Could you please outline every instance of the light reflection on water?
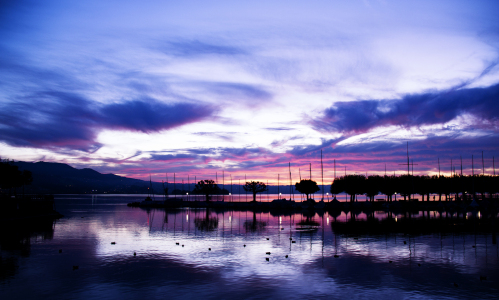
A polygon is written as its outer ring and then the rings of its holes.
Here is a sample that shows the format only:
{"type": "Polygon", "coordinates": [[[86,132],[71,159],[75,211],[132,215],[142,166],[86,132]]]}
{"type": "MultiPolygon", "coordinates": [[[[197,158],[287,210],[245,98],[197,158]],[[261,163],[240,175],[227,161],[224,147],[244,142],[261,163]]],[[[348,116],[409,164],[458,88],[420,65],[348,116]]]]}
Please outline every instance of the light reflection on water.
{"type": "Polygon", "coordinates": [[[467,219],[463,215],[436,212],[411,214],[379,212],[372,214],[368,212],[289,214],[278,214],[273,212],[229,211],[183,209],[170,211],[129,208],[125,203],[140,200],[135,197],[66,196],[56,200],[57,208],[65,217],[37,231],[30,232],[28,242],[14,248],[2,240],[2,268],[13,260],[17,268],[0,276],[0,297],[4,299],[45,298],[77,299],[88,298],[269,298],[342,298],[346,297],[395,298],[494,298],[498,293],[499,257],[498,247],[490,228],[485,230],[476,223],[477,214],[469,213],[468,226],[459,232],[449,230],[449,224],[462,222],[467,219]],[[391,220],[389,232],[384,225],[387,220],[391,220]],[[439,219],[447,226],[437,228],[439,219]],[[480,276],[487,276],[487,280],[480,281],[480,276]]]}

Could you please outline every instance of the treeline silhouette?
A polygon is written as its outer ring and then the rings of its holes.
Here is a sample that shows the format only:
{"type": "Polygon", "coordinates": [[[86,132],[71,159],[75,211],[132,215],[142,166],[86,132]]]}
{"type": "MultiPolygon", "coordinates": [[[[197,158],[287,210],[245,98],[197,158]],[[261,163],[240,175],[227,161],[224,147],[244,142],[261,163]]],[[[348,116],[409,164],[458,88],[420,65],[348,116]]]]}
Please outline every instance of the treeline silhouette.
{"type": "Polygon", "coordinates": [[[481,194],[481,199],[485,199],[487,194],[490,199],[495,194],[499,192],[499,176],[479,175],[470,176],[461,175],[457,175],[449,177],[445,176],[415,176],[411,175],[393,176],[383,176],[375,175],[367,177],[363,175],[348,175],[335,179],[331,185],[330,190],[333,195],[344,192],[350,196],[350,201],[354,202],[357,195],[366,195],[371,202],[379,194],[387,196],[388,201],[392,201],[393,195],[400,194],[406,200],[411,199],[413,195],[418,195],[422,196],[422,201],[430,201],[430,194],[438,195],[438,201],[442,201],[443,195],[447,201],[452,195],[457,202],[471,195],[475,196],[481,194]]]}
{"type": "Polygon", "coordinates": [[[17,195],[17,188],[22,188],[23,194],[24,196],[24,186],[31,184],[33,180],[31,171],[25,170],[19,170],[18,166],[14,165],[14,161],[4,160],[0,160],[0,194],[5,195],[11,196],[12,194],[17,195]]]}

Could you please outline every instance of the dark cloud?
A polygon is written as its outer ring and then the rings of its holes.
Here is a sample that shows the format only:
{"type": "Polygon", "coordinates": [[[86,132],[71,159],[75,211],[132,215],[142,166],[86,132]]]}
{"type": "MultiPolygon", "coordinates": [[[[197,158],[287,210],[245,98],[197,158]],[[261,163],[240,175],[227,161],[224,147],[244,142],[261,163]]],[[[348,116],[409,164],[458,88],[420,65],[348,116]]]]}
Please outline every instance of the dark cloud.
{"type": "Polygon", "coordinates": [[[2,105],[0,112],[0,139],[11,145],[18,146],[43,147],[61,147],[89,151],[99,146],[94,140],[99,130],[107,128],[146,132],[153,132],[168,129],[210,117],[214,114],[214,108],[206,105],[182,103],[168,104],[152,99],[141,101],[136,100],[127,102],[99,105],[88,100],[76,94],[57,92],[46,92],[33,95],[15,102],[2,105]]]}
{"type": "Polygon", "coordinates": [[[208,106],[184,103],[166,104],[152,99],[148,99],[144,101],[131,101],[106,105],[101,108],[100,112],[102,116],[102,124],[106,127],[145,132],[147,133],[167,129],[188,123],[195,122],[210,116],[213,112],[213,108],[208,106]]]}
{"type": "Polygon", "coordinates": [[[221,45],[206,43],[196,40],[189,41],[180,41],[170,42],[165,45],[160,49],[170,55],[178,56],[183,57],[189,57],[205,55],[240,55],[248,53],[240,48],[231,46],[221,45]]]}
{"type": "Polygon", "coordinates": [[[364,132],[377,127],[393,125],[407,127],[437,124],[442,124],[464,114],[473,114],[477,119],[495,124],[499,119],[499,84],[485,88],[475,88],[407,95],[400,99],[392,100],[363,100],[347,102],[338,102],[324,112],[324,116],[320,119],[312,122],[315,128],[322,131],[345,132],[364,132]]]}
{"type": "Polygon", "coordinates": [[[0,139],[11,145],[20,146],[42,147],[48,145],[57,147],[60,146],[77,149],[84,149],[88,150],[96,145],[93,141],[95,137],[95,133],[92,127],[98,117],[96,113],[90,109],[90,103],[86,100],[74,94],[66,94],[57,92],[37,93],[24,101],[3,105],[0,111],[0,139]],[[38,100],[33,102],[32,98],[38,100]]]}

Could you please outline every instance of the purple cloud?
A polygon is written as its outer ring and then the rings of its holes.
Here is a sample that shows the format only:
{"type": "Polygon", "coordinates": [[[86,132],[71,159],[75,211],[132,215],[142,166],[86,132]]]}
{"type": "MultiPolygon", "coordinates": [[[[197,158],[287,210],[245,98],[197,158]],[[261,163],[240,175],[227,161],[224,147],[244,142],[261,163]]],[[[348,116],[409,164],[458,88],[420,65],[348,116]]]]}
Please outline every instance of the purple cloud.
{"type": "Polygon", "coordinates": [[[76,94],[57,92],[43,92],[13,103],[4,104],[0,111],[0,140],[15,146],[44,147],[59,147],[89,151],[100,146],[94,141],[99,130],[107,128],[146,132],[146,133],[169,129],[189,123],[200,121],[213,115],[215,111],[213,107],[202,104],[176,103],[172,104],[163,103],[153,99],[142,101],[135,100],[126,102],[103,105],[98,105],[76,94]]]}
{"type": "Polygon", "coordinates": [[[212,107],[204,105],[183,103],[166,104],[152,99],[148,99],[144,101],[131,101],[106,105],[100,109],[101,118],[101,122],[104,127],[114,128],[145,132],[145,133],[168,129],[190,123],[199,121],[207,117],[212,115],[213,111],[212,107]]]}
{"type": "Polygon", "coordinates": [[[466,113],[474,115],[478,120],[496,123],[499,119],[499,84],[485,88],[475,88],[407,95],[400,99],[392,100],[363,100],[348,102],[336,102],[333,107],[326,109],[322,118],[313,121],[312,125],[317,129],[322,131],[345,132],[364,132],[377,127],[392,125],[407,127],[437,124],[442,124],[466,113]]]}

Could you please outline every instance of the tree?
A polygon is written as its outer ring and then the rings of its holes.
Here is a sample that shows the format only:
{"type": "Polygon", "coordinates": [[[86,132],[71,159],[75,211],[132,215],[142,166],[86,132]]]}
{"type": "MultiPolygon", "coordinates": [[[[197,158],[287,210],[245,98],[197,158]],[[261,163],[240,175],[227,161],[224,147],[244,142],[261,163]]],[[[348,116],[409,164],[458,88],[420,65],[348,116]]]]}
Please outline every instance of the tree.
{"type": "Polygon", "coordinates": [[[365,192],[366,196],[368,196],[371,202],[374,202],[374,197],[378,195],[381,184],[383,182],[383,178],[378,175],[373,175],[375,176],[369,176],[366,181],[366,185],[365,192]]]}
{"type": "Polygon", "coordinates": [[[336,195],[344,191],[344,182],[343,178],[335,178],[331,185],[330,190],[330,191],[332,195],[336,195]]]}
{"type": "Polygon", "coordinates": [[[421,176],[414,176],[415,185],[415,189],[414,192],[422,196],[422,200],[424,203],[425,194],[427,197],[427,201],[431,200],[430,199],[429,195],[431,190],[430,185],[431,178],[429,176],[423,175],[421,176]]]}
{"type": "Polygon", "coordinates": [[[208,203],[209,199],[209,195],[217,193],[219,189],[218,185],[216,184],[214,180],[201,180],[196,184],[194,189],[193,192],[197,194],[203,194],[206,196],[206,200],[208,203]]]}
{"type": "Polygon", "coordinates": [[[295,185],[295,189],[301,193],[304,194],[306,194],[307,199],[309,199],[309,195],[314,193],[320,190],[316,182],[308,179],[304,179],[297,183],[295,185]]]}
{"type": "Polygon", "coordinates": [[[16,188],[24,186],[26,184],[31,184],[32,180],[32,173],[26,170],[20,171],[17,166],[12,163],[14,162],[6,161],[2,161],[0,164],[0,189],[9,189],[9,195],[11,192],[12,188],[16,189],[16,188]]]}
{"type": "Polygon", "coordinates": [[[366,193],[366,180],[365,176],[361,175],[346,175],[348,176],[344,176],[345,192],[350,195],[350,202],[354,202],[355,200],[355,196],[357,195],[361,195],[366,193]]]}
{"type": "Polygon", "coordinates": [[[392,200],[392,196],[396,191],[396,187],[395,181],[396,183],[396,177],[394,176],[389,176],[385,175],[380,186],[380,193],[386,195],[387,197],[387,201],[391,202],[392,200]]]}
{"type": "Polygon", "coordinates": [[[396,177],[396,185],[398,193],[399,193],[403,196],[405,201],[407,198],[407,196],[410,200],[412,194],[414,194],[413,187],[413,176],[409,175],[402,175],[398,177],[396,177]]]}
{"type": "Polygon", "coordinates": [[[31,184],[33,180],[32,176],[32,172],[27,170],[23,170],[21,175],[21,179],[23,190],[23,198],[24,196],[24,187],[25,185],[29,185],[31,184]]]}
{"type": "Polygon", "coordinates": [[[244,190],[248,192],[252,192],[253,194],[253,202],[256,202],[256,194],[267,190],[267,187],[265,183],[257,181],[258,182],[252,181],[250,182],[246,182],[246,183],[243,187],[244,190]]]}

